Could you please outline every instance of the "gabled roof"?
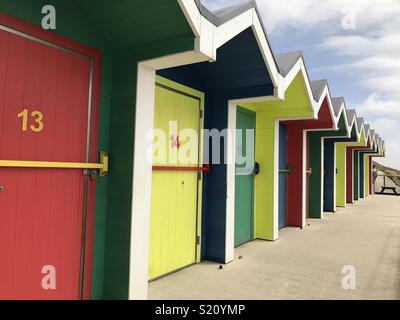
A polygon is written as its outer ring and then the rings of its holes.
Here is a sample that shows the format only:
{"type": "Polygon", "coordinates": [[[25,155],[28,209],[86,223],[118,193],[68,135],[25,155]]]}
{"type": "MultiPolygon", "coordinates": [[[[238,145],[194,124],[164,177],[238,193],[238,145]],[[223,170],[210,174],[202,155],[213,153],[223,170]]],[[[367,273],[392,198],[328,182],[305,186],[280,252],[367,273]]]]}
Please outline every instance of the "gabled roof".
{"type": "Polygon", "coordinates": [[[376,130],[371,129],[370,132],[371,139],[373,147],[376,148],[377,144],[377,139],[376,141],[377,137],[375,131],[376,130]]]}
{"type": "Polygon", "coordinates": [[[352,136],[351,135],[352,126],[351,124],[349,125],[347,110],[344,98],[342,97],[335,97],[333,98],[332,99],[332,103],[333,109],[336,119],[336,123],[338,124],[340,120],[340,117],[343,116],[344,118],[345,123],[348,137],[352,136]]]}
{"type": "Polygon", "coordinates": [[[198,61],[215,61],[217,58],[217,49],[225,44],[247,29],[251,28],[256,40],[275,90],[274,96],[283,100],[282,77],[279,72],[259,11],[254,0],[249,0],[241,4],[227,7],[223,9],[212,12],[207,9],[199,0],[177,0],[195,36],[195,54],[199,54],[198,61]]]}
{"type": "Polygon", "coordinates": [[[371,142],[372,145],[372,141],[370,133],[371,128],[369,124],[364,124],[365,136],[366,141],[370,140],[371,142]]]}
{"type": "MultiPolygon", "coordinates": [[[[364,130],[364,119],[361,117],[357,117],[357,119],[356,120],[359,131],[361,134],[361,130],[364,130]]],[[[365,133],[364,131],[364,135],[365,137],[365,133]]]]}
{"type": "Polygon", "coordinates": [[[279,71],[283,77],[286,77],[299,60],[303,58],[302,52],[300,51],[295,51],[297,52],[292,52],[283,54],[275,55],[275,59],[277,63],[279,71]]]}
{"type": "Polygon", "coordinates": [[[292,52],[278,55],[275,56],[280,73],[283,77],[283,89],[285,92],[297,74],[301,72],[308,92],[310,103],[313,107],[314,111],[314,119],[317,119],[320,108],[326,97],[334,126],[333,129],[337,130],[337,120],[334,113],[328,84],[326,80],[322,80],[310,81],[310,80],[304,61],[303,55],[301,51],[292,52]]]}
{"type": "Polygon", "coordinates": [[[357,137],[357,141],[360,142],[361,132],[361,128],[359,127],[359,123],[356,111],[355,109],[348,109],[347,111],[348,115],[348,119],[350,128],[351,131],[354,125],[357,137]]]}
{"type": "Polygon", "coordinates": [[[284,98],[284,93],[289,87],[292,82],[299,73],[302,74],[308,96],[309,101],[314,111],[314,117],[316,120],[319,111],[319,107],[316,103],[311,86],[311,82],[307,71],[305,66],[302,52],[297,51],[295,52],[285,53],[283,54],[275,55],[275,59],[277,62],[278,68],[282,77],[283,86],[282,87],[284,98]]]}
{"type": "Polygon", "coordinates": [[[347,112],[348,124],[351,129],[353,125],[356,125],[357,127],[356,118],[356,111],[353,109],[347,109],[346,112],[347,112]]]}
{"type": "Polygon", "coordinates": [[[342,107],[345,102],[343,97],[334,97],[336,98],[332,98],[332,102],[334,113],[335,111],[335,115],[337,118],[340,114],[342,107]]]}
{"type": "MultiPolygon", "coordinates": [[[[352,124],[357,126],[359,136],[364,129],[365,140],[368,140],[370,133],[370,126],[364,126],[364,122],[362,118],[358,118],[354,110],[347,112],[344,98],[331,98],[326,80],[310,81],[304,62],[303,53],[299,51],[277,55],[273,54],[263,22],[255,1],[256,0],[247,0],[240,4],[230,6],[219,10],[211,11],[206,8],[200,0],[177,0],[181,7],[196,37],[196,47],[199,53],[207,57],[211,60],[216,60],[216,50],[240,33],[251,26],[255,35],[273,84],[275,88],[274,96],[284,100],[284,93],[298,73],[302,72],[309,97],[310,103],[314,110],[314,118],[317,118],[318,113],[324,99],[327,98],[332,115],[337,121],[342,111],[347,119],[348,128],[351,133],[352,124]]],[[[199,57],[199,62],[203,59],[199,57]]]]}
{"type": "Polygon", "coordinates": [[[321,97],[323,94],[324,90],[328,85],[326,80],[316,80],[318,81],[313,81],[311,82],[311,86],[315,101],[319,101],[321,97]]]}
{"type": "Polygon", "coordinates": [[[367,143],[367,139],[364,126],[364,119],[361,117],[357,117],[356,122],[357,122],[357,126],[359,131],[359,136],[361,137],[362,133],[364,135],[365,143],[367,143]]]}

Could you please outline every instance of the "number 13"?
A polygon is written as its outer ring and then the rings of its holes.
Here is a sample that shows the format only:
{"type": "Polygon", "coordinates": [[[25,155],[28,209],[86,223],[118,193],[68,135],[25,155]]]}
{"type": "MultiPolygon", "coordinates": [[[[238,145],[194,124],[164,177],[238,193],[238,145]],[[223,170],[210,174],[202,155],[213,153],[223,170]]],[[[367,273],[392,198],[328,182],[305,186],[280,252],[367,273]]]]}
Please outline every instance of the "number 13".
{"type": "MultiPolygon", "coordinates": [[[[43,114],[39,111],[34,111],[30,114],[33,119],[34,119],[35,125],[31,124],[30,129],[34,132],[40,132],[42,131],[44,127],[43,120],[43,114]]],[[[18,118],[22,118],[22,131],[26,132],[28,129],[28,109],[25,109],[19,113],[18,114],[18,118]]]]}

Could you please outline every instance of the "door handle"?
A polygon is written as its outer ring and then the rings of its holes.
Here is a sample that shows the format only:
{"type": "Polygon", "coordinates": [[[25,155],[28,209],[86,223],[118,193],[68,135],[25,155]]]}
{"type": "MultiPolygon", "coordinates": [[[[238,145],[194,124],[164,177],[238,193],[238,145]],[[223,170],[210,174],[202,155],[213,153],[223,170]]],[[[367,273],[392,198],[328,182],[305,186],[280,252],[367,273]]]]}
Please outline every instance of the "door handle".
{"type": "Polygon", "coordinates": [[[279,172],[280,173],[290,174],[291,172],[291,166],[289,165],[288,164],[286,169],[280,169],[279,172]]]}
{"type": "Polygon", "coordinates": [[[260,164],[257,162],[255,162],[253,174],[256,176],[260,173],[260,164]]]}
{"type": "Polygon", "coordinates": [[[42,168],[65,169],[86,169],[99,170],[99,174],[102,178],[104,176],[108,173],[109,167],[109,158],[107,153],[101,150],[100,155],[100,163],[83,163],[61,162],[34,161],[7,160],[0,160],[0,167],[7,168],[42,168]]]}
{"type": "Polygon", "coordinates": [[[4,187],[2,186],[0,186],[0,192],[3,192],[4,191],[4,187]]]}

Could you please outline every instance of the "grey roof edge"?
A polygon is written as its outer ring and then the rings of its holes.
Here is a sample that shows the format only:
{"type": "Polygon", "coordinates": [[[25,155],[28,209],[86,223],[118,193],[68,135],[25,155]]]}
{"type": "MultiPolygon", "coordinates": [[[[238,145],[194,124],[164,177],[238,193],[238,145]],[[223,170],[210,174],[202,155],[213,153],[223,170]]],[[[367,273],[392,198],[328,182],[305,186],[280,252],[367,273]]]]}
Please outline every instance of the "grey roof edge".
{"type": "Polygon", "coordinates": [[[377,143],[377,139],[376,135],[375,130],[371,128],[370,132],[372,139],[374,143],[375,146],[377,143]]]}
{"type": "Polygon", "coordinates": [[[348,124],[351,129],[352,129],[352,125],[356,125],[356,120],[357,116],[356,111],[355,109],[346,109],[346,111],[348,119],[348,124]]]}
{"type": "Polygon", "coordinates": [[[361,134],[361,128],[362,130],[363,128],[364,132],[365,135],[364,123],[364,119],[361,117],[357,117],[356,120],[358,128],[358,130],[361,134]]]}
{"type": "Polygon", "coordinates": [[[336,117],[339,117],[340,115],[341,110],[345,115],[347,118],[347,114],[345,112],[345,101],[344,97],[332,97],[332,104],[335,114],[336,117]],[[344,106],[344,109],[342,109],[342,106],[344,106]]]}
{"type": "Polygon", "coordinates": [[[285,78],[288,74],[300,59],[303,59],[303,53],[300,51],[292,51],[294,52],[290,52],[279,54],[274,56],[278,69],[280,73],[285,78]]]}
{"type": "Polygon", "coordinates": [[[314,99],[314,100],[319,101],[322,96],[323,93],[326,87],[327,88],[329,89],[328,82],[326,79],[322,79],[320,80],[316,80],[310,81],[310,85],[313,93],[314,99]]]}
{"type": "Polygon", "coordinates": [[[194,0],[200,12],[206,19],[212,23],[217,26],[224,24],[224,23],[233,19],[244,12],[252,8],[256,8],[256,4],[255,0],[248,0],[238,4],[219,9],[213,12],[208,9],[205,5],[203,5],[201,0],[194,0]]]}
{"type": "Polygon", "coordinates": [[[365,123],[364,126],[365,133],[366,137],[368,136],[371,140],[371,133],[370,135],[371,131],[370,133],[371,128],[369,124],[365,123]]]}
{"type": "Polygon", "coordinates": [[[219,26],[231,20],[250,9],[254,8],[258,16],[263,32],[265,38],[269,49],[272,55],[277,70],[279,70],[277,62],[267,33],[266,28],[261,15],[259,9],[255,0],[251,0],[243,1],[243,3],[232,6],[225,7],[220,9],[215,12],[211,12],[207,7],[202,4],[201,0],[194,0],[200,12],[205,18],[216,26],[219,26]]]}

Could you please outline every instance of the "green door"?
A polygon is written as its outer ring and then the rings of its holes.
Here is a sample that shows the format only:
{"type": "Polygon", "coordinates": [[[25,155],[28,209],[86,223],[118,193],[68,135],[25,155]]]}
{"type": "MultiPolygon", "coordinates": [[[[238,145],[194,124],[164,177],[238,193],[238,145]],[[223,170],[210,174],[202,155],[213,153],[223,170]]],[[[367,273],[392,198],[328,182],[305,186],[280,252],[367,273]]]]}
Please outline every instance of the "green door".
{"type": "Polygon", "coordinates": [[[253,212],[254,185],[254,166],[255,162],[254,158],[255,154],[255,114],[249,111],[239,108],[238,107],[237,116],[237,122],[236,126],[238,130],[236,136],[236,167],[235,190],[235,247],[253,240],[254,216],[253,212]]]}

